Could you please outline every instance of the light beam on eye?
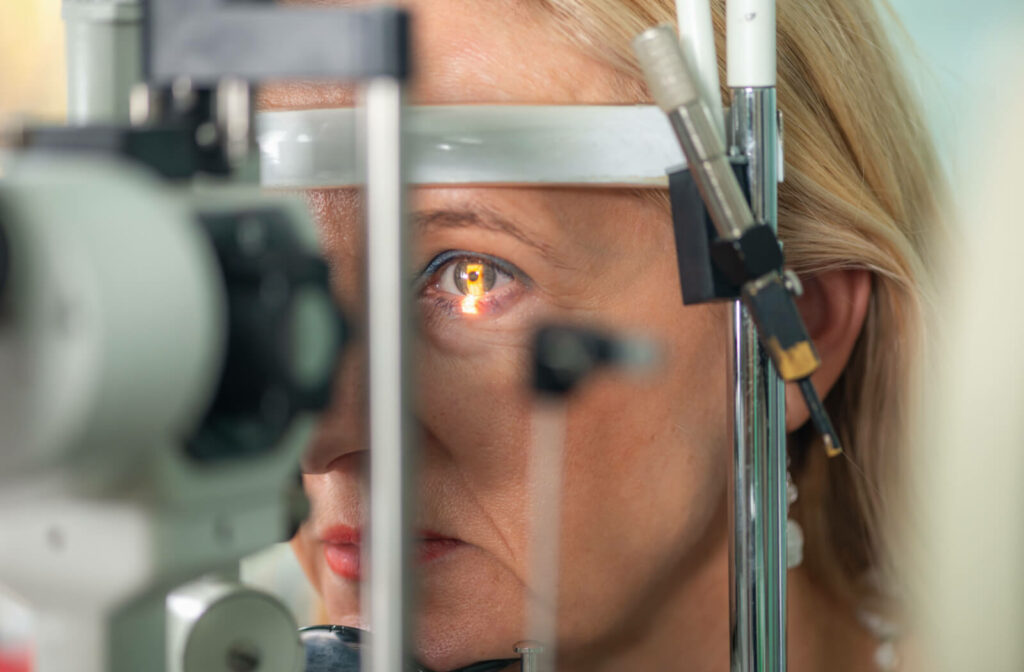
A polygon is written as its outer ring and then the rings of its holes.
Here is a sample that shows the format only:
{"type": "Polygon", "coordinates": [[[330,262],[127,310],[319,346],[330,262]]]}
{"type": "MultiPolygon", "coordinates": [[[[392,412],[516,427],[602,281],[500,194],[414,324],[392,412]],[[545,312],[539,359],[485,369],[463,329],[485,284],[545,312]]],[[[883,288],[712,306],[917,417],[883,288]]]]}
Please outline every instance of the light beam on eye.
{"type": "Polygon", "coordinates": [[[462,313],[466,315],[477,315],[478,311],[477,302],[479,297],[474,295],[467,295],[461,300],[460,306],[462,313]]]}
{"type": "Polygon", "coordinates": [[[481,297],[486,293],[487,289],[485,285],[485,268],[483,263],[467,263],[464,271],[465,275],[464,278],[467,290],[470,296],[477,297],[481,297]]]}

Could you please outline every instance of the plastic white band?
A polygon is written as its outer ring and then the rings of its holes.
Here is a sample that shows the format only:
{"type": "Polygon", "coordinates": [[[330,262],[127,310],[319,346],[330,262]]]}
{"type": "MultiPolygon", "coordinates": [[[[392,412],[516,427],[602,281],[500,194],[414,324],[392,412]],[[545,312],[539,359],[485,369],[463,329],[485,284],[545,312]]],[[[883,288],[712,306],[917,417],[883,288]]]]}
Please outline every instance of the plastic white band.
{"type": "Polygon", "coordinates": [[[729,0],[726,4],[727,78],[727,85],[731,88],[758,87],[776,87],[776,0],[729,0]]]}
{"type": "Polygon", "coordinates": [[[696,67],[700,81],[701,92],[715,120],[721,140],[725,143],[724,116],[717,57],[710,4],[710,0],[677,0],[677,23],[683,49],[692,64],[696,67]]]}
{"type": "MultiPolygon", "coordinates": [[[[474,106],[428,106],[408,108],[405,127],[409,183],[419,185],[573,185],[603,187],[667,187],[666,169],[685,166],[685,160],[665,115],[655,106],[474,106]]],[[[357,107],[307,110],[261,112],[257,118],[262,184],[268,187],[301,188],[357,186],[365,182],[357,148],[357,107]]]]}

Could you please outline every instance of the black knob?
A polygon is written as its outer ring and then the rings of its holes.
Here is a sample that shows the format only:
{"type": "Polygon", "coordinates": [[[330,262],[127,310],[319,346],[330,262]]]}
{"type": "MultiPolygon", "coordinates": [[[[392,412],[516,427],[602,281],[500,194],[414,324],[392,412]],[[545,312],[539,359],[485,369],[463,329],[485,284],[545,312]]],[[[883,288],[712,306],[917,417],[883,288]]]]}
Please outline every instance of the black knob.
{"type": "Polygon", "coordinates": [[[341,626],[325,626],[308,627],[300,630],[300,638],[304,647],[306,656],[305,672],[359,672],[361,661],[360,651],[362,634],[358,629],[341,626]]]}
{"type": "Polygon", "coordinates": [[[347,334],[343,318],[332,297],[327,262],[306,249],[284,210],[272,209],[214,214],[201,217],[201,222],[214,247],[221,269],[228,302],[228,332],[226,356],[216,397],[198,432],[187,444],[189,454],[198,459],[213,460],[268,452],[278,443],[298,413],[325,409],[329,402],[338,361],[347,334]]]}

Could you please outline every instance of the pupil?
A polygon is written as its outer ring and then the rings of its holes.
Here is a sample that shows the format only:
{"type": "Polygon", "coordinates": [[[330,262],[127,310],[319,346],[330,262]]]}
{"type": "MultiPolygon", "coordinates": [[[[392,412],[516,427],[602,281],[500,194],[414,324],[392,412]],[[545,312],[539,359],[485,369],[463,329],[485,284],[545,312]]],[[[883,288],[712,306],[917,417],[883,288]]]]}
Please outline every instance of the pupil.
{"type": "Polygon", "coordinates": [[[469,296],[481,297],[491,290],[497,279],[497,272],[493,265],[483,260],[477,259],[468,259],[459,262],[454,270],[454,278],[457,289],[464,295],[469,296]]]}

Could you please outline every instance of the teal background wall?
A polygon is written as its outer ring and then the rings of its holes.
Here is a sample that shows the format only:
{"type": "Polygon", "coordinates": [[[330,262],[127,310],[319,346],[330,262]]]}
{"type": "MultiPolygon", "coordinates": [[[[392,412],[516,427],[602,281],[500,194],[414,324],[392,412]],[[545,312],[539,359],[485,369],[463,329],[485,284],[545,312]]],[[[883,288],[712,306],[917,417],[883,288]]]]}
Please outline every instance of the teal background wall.
{"type": "Polygon", "coordinates": [[[906,53],[907,63],[921,94],[945,164],[955,181],[963,169],[958,160],[979,135],[979,125],[984,124],[987,116],[1000,113],[996,105],[1000,87],[1024,88],[1021,66],[1024,62],[1024,0],[889,0],[912,40],[914,53],[906,53]]]}

